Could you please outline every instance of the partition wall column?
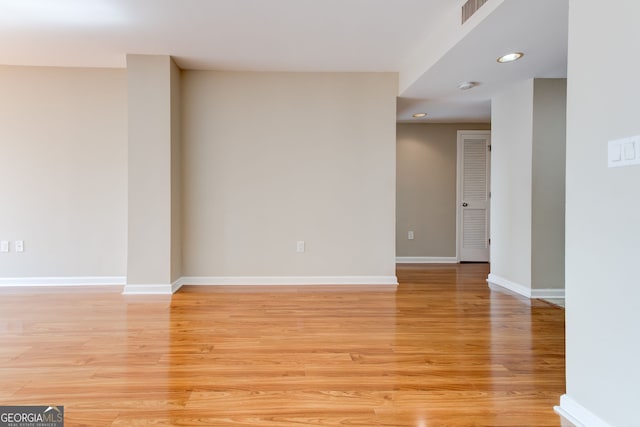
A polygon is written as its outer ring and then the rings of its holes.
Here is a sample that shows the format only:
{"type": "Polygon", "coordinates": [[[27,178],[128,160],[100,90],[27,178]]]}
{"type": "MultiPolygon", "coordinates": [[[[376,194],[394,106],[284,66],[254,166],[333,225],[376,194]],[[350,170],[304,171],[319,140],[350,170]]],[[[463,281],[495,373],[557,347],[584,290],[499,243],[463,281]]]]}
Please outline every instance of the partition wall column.
{"type": "Polygon", "coordinates": [[[169,56],[143,55],[127,55],[128,103],[128,233],[127,282],[125,294],[171,294],[175,287],[174,282],[181,274],[180,163],[180,70],[169,56]]]}

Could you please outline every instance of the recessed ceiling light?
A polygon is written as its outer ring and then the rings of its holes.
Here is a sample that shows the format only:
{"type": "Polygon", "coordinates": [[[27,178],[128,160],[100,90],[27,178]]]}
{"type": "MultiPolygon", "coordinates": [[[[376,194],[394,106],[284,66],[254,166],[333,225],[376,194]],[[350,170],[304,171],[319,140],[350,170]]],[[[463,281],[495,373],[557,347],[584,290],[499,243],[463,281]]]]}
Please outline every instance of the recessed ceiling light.
{"type": "Polygon", "coordinates": [[[458,86],[459,89],[462,90],[468,90],[480,84],[477,82],[468,81],[466,82],[461,82],[458,86]]]}
{"type": "Polygon", "coordinates": [[[515,61],[523,57],[525,53],[519,52],[513,52],[515,53],[510,53],[502,56],[497,59],[497,62],[502,63],[506,63],[515,61]]]}
{"type": "Polygon", "coordinates": [[[427,116],[427,113],[416,113],[412,115],[414,116],[412,117],[417,118],[422,118],[427,116]]]}

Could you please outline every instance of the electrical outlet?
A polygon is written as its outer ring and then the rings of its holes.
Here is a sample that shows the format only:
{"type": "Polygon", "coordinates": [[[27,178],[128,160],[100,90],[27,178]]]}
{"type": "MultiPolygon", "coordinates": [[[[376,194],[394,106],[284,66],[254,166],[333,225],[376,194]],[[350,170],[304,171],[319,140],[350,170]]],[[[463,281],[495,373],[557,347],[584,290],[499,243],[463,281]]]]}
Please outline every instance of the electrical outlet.
{"type": "Polygon", "coordinates": [[[14,245],[16,253],[17,252],[23,252],[24,250],[24,241],[20,240],[16,240],[14,245]]]}
{"type": "Polygon", "coordinates": [[[414,240],[414,232],[412,231],[408,231],[408,240],[414,240]]]}
{"type": "Polygon", "coordinates": [[[304,253],[305,251],[305,242],[303,241],[297,241],[296,249],[297,253],[304,253]]]}
{"type": "Polygon", "coordinates": [[[0,252],[9,252],[9,241],[3,241],[5,240],[1,241],[0,242],[0,252]]]}

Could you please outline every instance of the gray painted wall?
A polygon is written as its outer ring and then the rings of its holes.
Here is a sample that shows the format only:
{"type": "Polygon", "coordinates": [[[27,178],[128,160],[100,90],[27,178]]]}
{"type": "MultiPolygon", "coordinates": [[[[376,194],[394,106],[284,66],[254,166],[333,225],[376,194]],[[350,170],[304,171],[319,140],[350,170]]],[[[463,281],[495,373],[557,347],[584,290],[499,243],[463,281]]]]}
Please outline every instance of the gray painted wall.
{"type": "Polygon", "coordinates": [[[127,79],[125,70],[1,66],[0,71],[0,148],[2,163],[0,170],[0,194],[3,198],[0,213],[0,240],[11,240],[11,253],[0,253],[0,278],[23,277],[126,276],[127,220],[127,79]],[[14,240],[24,240],[24,253],[16,253],[13,244],[14,240]]]}
{"type": "Polygon", "coordinates": [[[397,126],[397,140],[396,255],[400,257],[456,257],[456,180],[457,158],[457,130],[490,130],[490,124],[441,124],[401,123],[397,126]],[[408,231],[414,231],[414,240],[408,240],[408,231]]]}
{"type": "Polygon", "coordinates": [[[128,211],[127,284],[157,285],[171,283],[171,230],[172,226],[171,211],[171,147],[172,143],[171,126],[171,57],[162,55],[127,55],[128,101],[128,211]]]}
{"type": "Polygon", "coordinates": [[[565,195],[566,129],[566,79],[534,79],[534,86],[532,169],[532,264],[531,289],[563,289],[565,276],[565,195]]]}
{"type": "Polygon", "coordinates": [[[395,127],[397,75],[393,73],[274,73],[183,71],[183,89],[184,266],[184,275],[192,276],[395,276],[395,127]],[[296,241],[306,241],[306,253],[296,253],[296,241]]]}
{"type": "Polygon", "coordinates": [[[0,192],[7,201],[0,213],[0,240],[25,240],[25,253],[0,253],[0,278],[23,277],[126,276],[130,284],[167,284],[181,275],[216,276],[380,276],[395,277],[395,125],[397,81],[396,73],[252,73],[180,72],[168,56],[130,55],[128,70],[0,67],[0,130],[4,166],[0,170],[0,192]],[[297,240],[307,241],[305,254],[295,253],[297,240]]]}
{"type": "Polygon", "coordinates": [[[528,291],[543,289],[564,289],[564,272],[565,192],[564,188],[566,133],[566,79],[532,79],[515,84],[494,98],[492,104],[492,150],[491,251],[491,282],[510,282],[528,291]]]}
{"type": "Polygon", "coordinates": [[[182,276],[182,255],[183,249],[182,240],[183,218],[182,211],[183,207],[182,192],[182,128],[181,124],[182,120],[182,101],[181,92],[182,72],[172,59],[171,61],[170,77],[171,111],[171,148],[170,152],[171,160],[171,273],[170,280],[173,282],[182,276]]]}

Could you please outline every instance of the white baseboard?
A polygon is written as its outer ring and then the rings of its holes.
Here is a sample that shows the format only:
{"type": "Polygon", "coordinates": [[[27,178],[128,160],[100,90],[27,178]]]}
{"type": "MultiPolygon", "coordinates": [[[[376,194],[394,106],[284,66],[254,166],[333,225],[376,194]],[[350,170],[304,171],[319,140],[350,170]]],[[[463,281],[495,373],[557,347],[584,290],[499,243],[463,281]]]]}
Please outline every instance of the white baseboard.
{"type": "Polygon", "coordinates": [[[178,280],[170,284],[126,284],[126,276],[115,276],[95,277],[34,277],[12,278],[0,278],[0,287],[32,287],[43,286],[54,287],[100,285],[110,285],[125,286],[121,294],[130,295],[170,295],[176,292],[185,284],[202,285],[391,285],[398,286],[397,276],[302,276],[298,277],[290,276],[274,276],[258,277],[254,276],[242,277],[182,277],[178,280]]]}
{"type": "Polygon", "coordinates": [[[71,277],[32,277],[10,278],[0,278],[0,287],[29,286],[37,287],[38,286],[55,286],[60,287],[65,286],[112,285],[124,285],[126,282],[126,277],[122,276],[88,276],[86,277],[75,276],[71,277]]]}
{"type": "Polygon", "coordinates": [[[175,293],[183,286],[184,282],[182,276],[181,278],[172,283],[171,287],[172,293],[175,293]]]}
{"type": "Polygon", "coordinates": [[[182,277],[171,284],[126,284],[122,294],[127,295],[171,295],[175,293],[182,287],[184,283],[182,277]]]}
{"type": "Polygon", "coordinates": [[[175,292],[173,290],[174,284],[126,284],[122,293],[124,295],[171,295],[175,292]]]}
{"type": "Polygon", "coordinates": [[[233,276],[229,277],[182,277],[171,284],[126,284],[122,294],[129,295],[170,295],[176,292],[184,285],[209,285],[213,286],[220,285],[265,285],[269,286],[280,285],[390,285],[398,286],[398,282],[396,276],[303,276],[299,277],[289,276],[268,276],[264,277],[250,276],[233,276]]]}
{"type": "Polygon", "coordinates": [[[240,276],[218,277],[195,277],[183,277],[179,280],[180,285],[272,285],[391,285],[398,286],[397,276],[294,276],[240,276]]]}
{"type": "Polygon", "coordinates": [[[11,278],[0,278],[0,287],[36,287],[40,286],[55,287],[100,285],[104,286],[109,285],[124,286],[122,293],[126,295],[170,295],[176,292],[185,284],[202,285],[391,285],[398,286],[397,276],[302,276],[298,277],[292,276],[271,276],[261,277],[251,276],[243,277],[239,276],[233,277],[183,277],[170,284],[126,284],[126,276],[115,276],[95,277],[90,277],[33,277],[11,278]]]}
{"type": "Polygon", "coordinates": [[[490,288],[493,288],[495,286],[506,289],[519,295],[523,296],[527,298],[531,298],[531,291],[530,287],[525,286],[521,284],[511,281],[501,277],[494,274],[489,274],[487,280],[490,288]]]}
{"type": "Polygon", "coordinates": [[[487,280],[489,287],[493,288],[495,286],[506,289],[517,294],[530,299],[534,298],[537,299],[563,299],[565,296],[565,289],[532,289],[524,285],[510,281],[494,274],[489,274],[487,280]]]}
{"type": "Polygon", "coordinates": [[[565,289],[549,289],[535,289],[531,290],[532,298],[543,299],[565,299],[565,289]]]}
{"type": "Polygon", "coordinates": [[[555,406],[554,409],[557,413],[577,427],[613,427],[587,409],[566,394],[561,396],[560,401],[560,406],[555,406]]]}
{"type": "Polygon", "coordinates": [[[440,263],[453,264],[458,263],[458,259],[455,257],[396,257],[396,263],[401,264],[409,264],[407,263],[414,264],[412,263],[419,264],[427,264],[440,263]]]}

